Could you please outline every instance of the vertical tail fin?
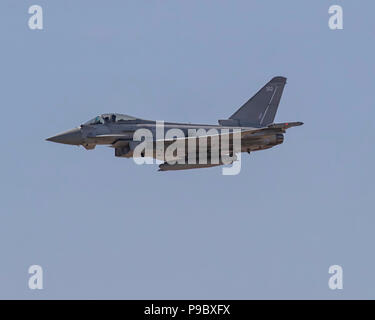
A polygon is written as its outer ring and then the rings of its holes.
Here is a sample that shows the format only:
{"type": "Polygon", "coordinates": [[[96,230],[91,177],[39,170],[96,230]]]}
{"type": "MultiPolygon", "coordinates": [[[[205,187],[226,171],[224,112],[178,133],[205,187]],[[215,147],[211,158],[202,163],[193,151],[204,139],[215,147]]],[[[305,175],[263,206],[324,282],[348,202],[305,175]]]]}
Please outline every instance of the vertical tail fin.
{"type": "Polygon", "coordinates": [[[272,78],[263,88],[261,88],[257,93],[232,115],[229,119],[233,120],[243,126],[254,126],[259,127],[266,126],[273,123],[286,81],[286,78],[281,76],[272,78]]]}

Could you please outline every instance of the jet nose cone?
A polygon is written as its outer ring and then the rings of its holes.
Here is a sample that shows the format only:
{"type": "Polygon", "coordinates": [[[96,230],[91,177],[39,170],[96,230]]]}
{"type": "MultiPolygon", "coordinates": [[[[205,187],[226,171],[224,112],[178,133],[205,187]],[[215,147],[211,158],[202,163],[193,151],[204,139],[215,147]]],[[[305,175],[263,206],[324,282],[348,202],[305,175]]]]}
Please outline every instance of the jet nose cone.
{"type": "Polygon", "coordinates": [[[76,145],[77,145],[81,144],[83,140],[82,136],[81,131],[78,127],[73,129],[69,130],[51,137],[46,139],[48,141],[65,144],[76,145]]]}

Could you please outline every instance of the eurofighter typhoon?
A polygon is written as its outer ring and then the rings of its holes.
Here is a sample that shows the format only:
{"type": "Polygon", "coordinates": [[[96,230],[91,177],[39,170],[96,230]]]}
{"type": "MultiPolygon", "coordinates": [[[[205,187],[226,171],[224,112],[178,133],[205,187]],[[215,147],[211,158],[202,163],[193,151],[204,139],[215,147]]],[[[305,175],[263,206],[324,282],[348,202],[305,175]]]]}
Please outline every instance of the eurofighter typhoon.
{"type": "Polygon", "coordinates": [[[69,130],[46,139],[53,142],[72,145],[81,145],[88,150],[92,150],[98,145],[107,145],[113,148],[117,157],[140,159],[143,157],[160,160],[164,163],[159,165],[159,171],[180,170],[209,167],[232,163],[237,159],[236,155],[240,152],[251,152],[267,149],[283,143],[286,129],[304,124],[299,122],[273,123],[286,82],[286,77],[278,76],[272,79],[251,98],[227,119],[218,121],[218,125],[210,125],[152,121],[121,114],[113,113],[102,114],[76,128],[69,130]],[[168,153],[172,147],[173,151],[168,153]]]}

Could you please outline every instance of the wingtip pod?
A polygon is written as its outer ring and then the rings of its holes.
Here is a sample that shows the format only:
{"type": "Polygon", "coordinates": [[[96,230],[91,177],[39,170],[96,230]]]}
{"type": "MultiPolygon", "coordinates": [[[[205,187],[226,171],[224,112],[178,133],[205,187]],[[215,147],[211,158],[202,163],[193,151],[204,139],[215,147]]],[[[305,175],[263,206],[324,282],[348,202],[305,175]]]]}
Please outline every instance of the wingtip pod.
{"type": "Polygon", "coordinates": [[[285,129],[292,128],[290,127],[300,126],[304,124],[303,122],[289,122],[285,123],[275,123],[268,126],[268,128],[285,129]]]}
{"type": "Polygon", "coordinates": [[[286,124],[290,126],[288,127],[300,126],[304,124],[305,123],[298,121],[300,122],[291,122],[286,124]]]}

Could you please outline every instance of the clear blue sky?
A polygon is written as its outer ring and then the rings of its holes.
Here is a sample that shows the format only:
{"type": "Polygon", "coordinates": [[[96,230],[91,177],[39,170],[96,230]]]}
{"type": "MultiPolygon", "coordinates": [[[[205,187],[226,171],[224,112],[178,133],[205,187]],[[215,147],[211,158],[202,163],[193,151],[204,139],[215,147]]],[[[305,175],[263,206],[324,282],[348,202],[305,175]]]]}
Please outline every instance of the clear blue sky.
{"type": "Polygon", "coordinates": [[[2,119],[1,132],[0,298],[76,298],[165,299],[196,298],[200,299],[305,298],[375,298],[374,211],[374,44],[374,1],[136,1],[13,1],[2,1],[0,78],[2,119]],[[230,115],[272,77],[279,75],[289,78],[275,121],[303,121],[306,125],[288,130],[283,144],[272,149],[243,156],[241,173],[236,176],[222,176],[220,168],[175,172],[157,172],[157,166],[137,166],[130,160],[115,158],[111,148],[99,147],[92,151],[46,142],[44,138],[78,125],[100,113],[119,112],[144,118],[171,121],[213,123],[230,115]],[[328,28],[328,6],[341,3],[344,11],[344,30],[333,31],[328,28]],[[340,264],[344,270],[344,290],[335,292],[328,288],[328,266],[340,264]],[[44,10],[44,31],[33,31],[28,28],[28,6],[40,4],[44,10]],[[44,268],[44,290],[28,290],[28,266],[38,264],[44,268]]]}

